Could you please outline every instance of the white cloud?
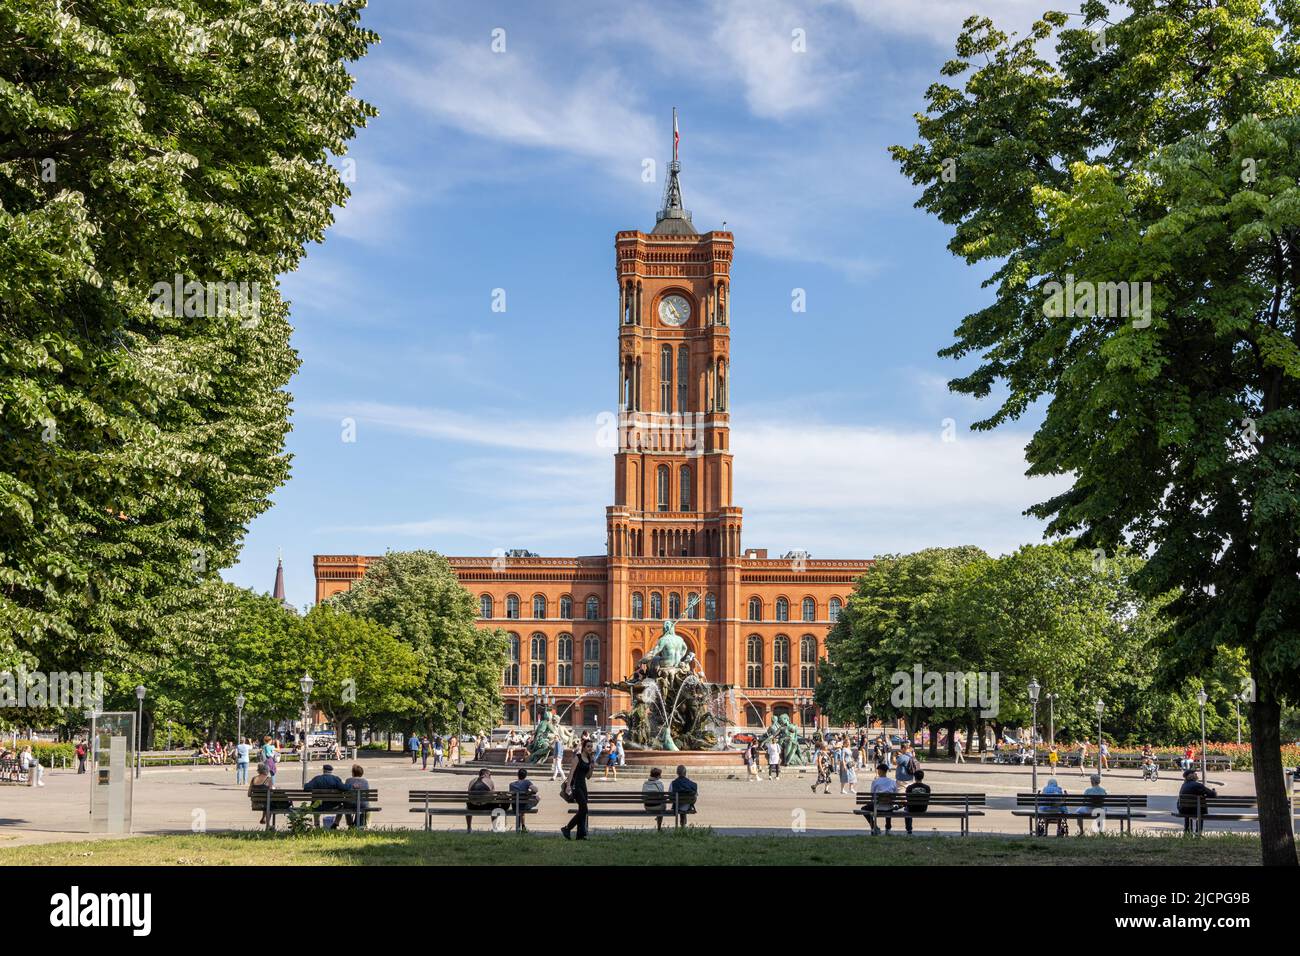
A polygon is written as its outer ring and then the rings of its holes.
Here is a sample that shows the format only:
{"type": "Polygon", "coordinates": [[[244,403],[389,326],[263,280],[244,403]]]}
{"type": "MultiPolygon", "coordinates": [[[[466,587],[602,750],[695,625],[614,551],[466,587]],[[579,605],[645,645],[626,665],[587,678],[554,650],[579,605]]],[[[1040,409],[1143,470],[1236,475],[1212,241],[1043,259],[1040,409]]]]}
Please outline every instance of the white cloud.
{"type": "MultiPolygon", "coordinates": [[[[731,436],[736,459],[735,502],[745,509],[748,545],[771,547],[775,553],[802,547],[821,557],[859,557],[944,544],[972,543],[1000,553],[1041,537],[1042,523],[1022,516],[1024,509],[1065,489],[1068,478],[1026,479],[1023,451],[1028,435],[1014,431],[974,434],[958,429],[952,442],[944,441],[938,420],[932,430],[907,430],[794,419],[746,420],[731,436]]],[[[510,542],[546,543],[549,553],[591,554],[604,550],[603,507],[611,502],[612,451],[594,440],[594,421],[581,419],[539,420],[478,416],[433,409],[361,403],[347,407],[362,421],[389,430],[438,441],[440,455],[453,466],[456,510],[414,518],[396,516],[338,529],[397,537],[423,536],[435,548],[441,535],[506,545],[510,542]],[[457,447],[490,449],[498,455],[457,454],[457,447]]]]}
{"type": "Polygon", "coordinates": [[[477,43],[425,36],[415,41],[419,60],[390,58],[379,68],[384,80],[396,95],[406,99],[438,122],[467,133],[518,146],[547,149],[591,158],[624,168],[629,179],[639,173],[639,158],[653,154],[655,145],[663,146],[649,118],[628,105],[629,84],[616,68],[595,66],[559,78],[552,77],[543,60],[521,45],[507,46],[507,52],[494,53],[486,39],[477,43]]]}
{"type": "Polygon", "coordinates": [[[997,28],[1005,32],[1016,32],[1023,36],[1045,10],[1077,7],[1077,4],[1055,5],[1043,0],[838,0],[861,20],[873,28],[904,36],[921,36],[951,50],[965,19],[974,15],[990,17],[997,28]]]}

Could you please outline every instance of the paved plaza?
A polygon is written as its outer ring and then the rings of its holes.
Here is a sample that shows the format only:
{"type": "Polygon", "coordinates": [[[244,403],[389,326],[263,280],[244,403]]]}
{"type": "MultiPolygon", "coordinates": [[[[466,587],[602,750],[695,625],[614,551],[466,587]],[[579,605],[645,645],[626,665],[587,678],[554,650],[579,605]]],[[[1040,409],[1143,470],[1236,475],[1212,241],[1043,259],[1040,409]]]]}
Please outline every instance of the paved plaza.
{"type": "MultiPolygon", "coordinates": [[[[829,795],[809,791],[815,774],[786,767],[779,780],[753,783],[721,769],[692,772],[700,787],[699,811],[691,822],[728,834],[801,830],[812,834],[863,833],[867,826],[856,813],[853,795],[840,795],[834,782],[829,795]]],[[[243,786],[235,786],[233,767],[146,768],[136,786],[134,832],[159,834],[200,830],[250,830],[259,828],[243,786]]],[[[87,832],[89,777],[70,770],[46,771],[46,787],[0,786],[0,846],[91,839],[87,832]]],[[[1016,792],[1030,791],[1030,768],[922,763],[933,791],[987,793],[991,806],[971,823],[976,833],[1027,834],[1027,820],[1010,814],[1016,792]]],[[[380,793],[381,812],[372,818],[374,826],[416,828],[423,825],[419,814],[408,813],[407,792],[413,789],[465,789],[472,778],[472,770],[423,772],[403,756],[362,756],[367,779],[380,793]]],[[[1171,809],[1181,779],[1175,774],[1163,775],[1158,783],[1144,783],[1136,770],[1118,770],[1105,775],[1104,786],[1111,793],[1152,795],[1150,818],[1134,823],[1135,832],[1182,830],[1182,822],[1162,811],[1171,809]]],[[[541,792],[540,811],[528,820],[531,829],[554,834],[571,812],[545,768],[529,769],[541,792]]],[[[1254,794],[1253,776],[1246,772],[1213,773],[1209,782],[1223,794],[1254,794]]],[[[591,782],[592,791],[638,789],[646,775],[641,769],[626,768],[617,783],[604,780],[599,768],[591,782]]],[[[615,827],[652,827],[653,819],[592,817],[594,831],[615,827]]],[[[958,820],[915,821],[918,833],[957,833],[958,820]]],[[[1075,769],[1056,774],[1064,790],[1081,793],[1088,783],[1075,769]]],[[[282,765],[278,785],[299,787],[302,771],[293,763],[282,765]]],[[[501,789],[514,778],[516,767],[494,769],[494,780],[501,789]]],[[[463,829],[463,817],[448,816],[434,820],[439,829],[463,829]]],[[[1214,829],[1254,832],[1253,823],[1215,824],[1214,829]]],[[[334,764],[344,777],[351,761],[334,764]]],[[[487,820],[476,819],[475,829],[487,829],[487,820]]],[[[1039,784],[1045,783],[1049,775],[1040,767],[1039,784]]],[[[665,778],[671,778],[673,767],[664,766],[665,778]]]]}

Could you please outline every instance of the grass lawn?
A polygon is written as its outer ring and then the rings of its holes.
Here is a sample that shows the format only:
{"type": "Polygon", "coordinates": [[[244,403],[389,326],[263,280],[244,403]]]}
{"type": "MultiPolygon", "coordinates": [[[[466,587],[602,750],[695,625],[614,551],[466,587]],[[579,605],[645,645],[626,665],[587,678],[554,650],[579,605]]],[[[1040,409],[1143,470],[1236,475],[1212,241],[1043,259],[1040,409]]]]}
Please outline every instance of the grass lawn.
{"type": "Polygon", "coordinates": [[[553,834],[472,834],[374,829],[356,832],[316,832],[300,835],[227,832],[59,843],[0,849],[0,866],[39,865],[129,866],[134,865],[682,865],[1071,865],[1259,865],[1259,839],[1228,834],[1186,839],[1180,835],[1124,837],[1056,838],[855,836],[811,837],[794,835],[720,836],[703,827],[682,832],[605,831],[584,842],[567,842],[553,834]]]}

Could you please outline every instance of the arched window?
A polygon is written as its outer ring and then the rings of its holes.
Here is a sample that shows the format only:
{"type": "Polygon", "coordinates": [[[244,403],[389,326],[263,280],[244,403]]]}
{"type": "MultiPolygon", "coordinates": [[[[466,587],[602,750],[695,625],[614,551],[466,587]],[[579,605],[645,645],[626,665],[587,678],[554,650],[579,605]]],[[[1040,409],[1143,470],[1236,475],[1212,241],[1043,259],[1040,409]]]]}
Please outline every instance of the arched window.
{"type": "Polygon", "coordinates": [[[560,613],[559,615],[561,619],[570,620],[573,618],[573,601],[571,596],[565,595],[560,598],[559,607],[560,613]]]}
{"type": "Polygon", "coordinates": [[[698,620],[700,615],[699,609],[698,596],[697,592],[690,592],[687,596],[687,606],[688,610],[687,615],[688,619],[698,620]]]}
{"type": "Polygon", "coordinates": [[[503,675],[503,684],[510,686],[517,686],[520,682],[519,678],[520,670],[519,664],[520,658],[520,639],[518,634],[512,632],[508,634],[508,662],[503,675]]]}
{"type": "Polygon", "coordinates": [[[677,392],[677,403],[678,411],[685,412],[688,404],[687,393],[687,387],[689,379],[689,357],[687,345],[681,345],[678,349],[677,392]]]}
{"type": "Polygon", "coordinates": [[[488,594],[484,594],[480,596],[480,619],[490,620],[493,616],[494,604],[492,596],[488,594]]]}
{"type": "Polygon", "coordinates": [[[761,636],[755,634],[750,636],[747,641],[746,668],[746,686],[750,688],[759,688],[763,686],[763,648],[761,636]]]}
{"type": "Polygon", "coordinates": [[[800,688],[811,689],[815,687],[815,680],[817,656],[817,645],[816,638],[811,635],[804,635],[800,643],[800,688]]]}
{"type": "Polygon", "coordinates": [[[775,607],[775,620],[779,622],[786,622],[789,618],[789,606],[787,598],[781,597],[776,600],[775,607]]]}
{"type": "Polygon", "coordinates": [[[748,603],[748,616],[750,621],[758,622],[762,620],[762,602],[760,598],[756,597],[751,597],[748,603]]]}
{"type": "Polygon", "coordinates": [[[668,465],[659,465],[656,470],[657,492],[657,507],[660,512],[667,512],[670,508],[670,473],[668,465]]]}
{"type": "Polygon", "coordinates": [[[530,643],[530,683],[534,685],[548,685],[546,664],[547,654],[547,639],[545,635],[539,632],[532,635],[530,643]]]}
{"type": "Polygon", "coordinates": [[[777,688],[788,688],[790,684],[790,645],[789,638],[784,635],[777,635],[773,644],[773,686],[777,688]]]}
{"type": "Polygon", "coordinates": [[[816,603],[814,598],[810,597],[805,597],[802,602],[802,620],[805,622],[815,622],[816,603]]]}
{"type": "Polygon", "coordinates": [[[520,610],[519,599],[517,595],[512,594],[507,596],[506,601],[506,615],[507,619],[519,619],[520,615],[520,610]]]}
{"type": "Polygon", "coordinates": [[[532,600],[533,616],[534,619],[546,619],[547,605],[546,599],[543,595],[539,594],[534,596],[532,600]]]}
{"type": "Polygon", "coordinates": [[[573,655],[573,639],[570,634],[562,633],[557,638],[557,663],[556,684],[564,686],[570,686],[574,684],[573,655]]]}
{"type": "Polygon", "coordinates": [[[832,597],[829,601],[828,606],[828,619],[833,623],[838,621],[842,606],[840,599],[836,597],[832,597]]]}
{"type": "Polygon", "coordinates": [[[674,592],[669,595],[669,617],[675,620],[681,616],[681,598],[679,594],[674,592]]]}
{"type": "Polygon", "coordinates": [[[650,618],[657,620],[662,619],[663,615],[663,604],[662,595],[658,592],[652,592],[650,599],[650,618]]]}
{"type": "Polygon", "coordinates": [[[600,680],[600,658],[601,654],[600,639],[596,634],[589,634],[584,638],[583,653],[583,684],[587,687],[598,687],[600,680]]]}
{"type": "Polygon", "coordinates": [[[598,620],[600,612],[600,604],[599,599],[593,595],[586,598],[586,618],[589,620],[598,620]]]}
{"type": "Polygon", "coordinates": [[[685,512],[690,511],[692,507],[691,501],[692,483],[692,468],[688,465],[683,465],[679,471],[679,477],[680,511],[685,512]]]}
{"type": "Polygon", "coordinates": [[[639,620],[644,618],[644,601],[643,596],[639,593],[632,594],[632,614],[633,618],[639,620]]]}
{"type": "Polygon", "coordinates": [[[660,374],[660,395],[659,412],[672,412],[673,359],[671,346],[666,344],[661,347],[660,374]]]}
{"type": "Polygon", "coordinates": [[[705,616],[708,621],[716,620],[717,614],[717,600],[715,594],[707,593],[705,600],[705,616]]]}

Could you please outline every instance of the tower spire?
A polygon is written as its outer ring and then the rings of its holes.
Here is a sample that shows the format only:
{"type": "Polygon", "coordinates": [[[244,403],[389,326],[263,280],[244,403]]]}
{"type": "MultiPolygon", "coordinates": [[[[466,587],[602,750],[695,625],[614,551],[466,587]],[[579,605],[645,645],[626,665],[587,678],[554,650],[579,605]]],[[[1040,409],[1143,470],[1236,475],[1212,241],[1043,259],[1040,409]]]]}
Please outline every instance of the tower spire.
{"type": "Polygon", "coordinates": [[[679,177],[680,172],[679,149],[680,137],[676,107],[673,111],[673,157],[669,165],[662,207],[656,214],[656,225],[652,234],[665,235],[697,235],[691,221],[691,213],[684,208],[679,177]]]}

